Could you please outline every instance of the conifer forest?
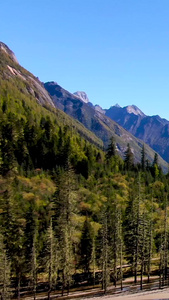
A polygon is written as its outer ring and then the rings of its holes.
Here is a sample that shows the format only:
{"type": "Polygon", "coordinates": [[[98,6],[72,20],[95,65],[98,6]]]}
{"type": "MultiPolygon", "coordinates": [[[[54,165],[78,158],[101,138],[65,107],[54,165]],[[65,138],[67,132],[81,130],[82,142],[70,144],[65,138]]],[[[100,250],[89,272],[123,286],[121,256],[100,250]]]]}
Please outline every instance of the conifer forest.
{"type": "Polygon", "coordinates": [[[168,217],[169,199],[169,175],[163,173],[158,163],[158,157],[156,153],[152,164],[147,160],[145,150],[143,145],[140,163],[135,163],[134,156],[128,143],[123,160],[117,153],[115,139],[111,139],[108,148],[104,150],[82,137],[68,122],[64,124],[57,113],[37,105],[32,108],[28,99],[19,100],[15,89],[12,94],[5,92],[1,95],[0,104],[0,248],[0,290],[2,299],[20,298],[25,290],[35,298],[40,290],[46,291],[49,299],[53,290],[61,294],[68,293],[71,288],[84,285],[99,286],[106,292],[109,285],[116,285],[120,283],[122,289],[124,279],[128,276],[132,277],[135,284],[139,280],[142,289],[144,275],[150,281],[153,274],[157,275],[161,286],[165,284],[168,277],[168,235],[169,221],[168,217]]]}

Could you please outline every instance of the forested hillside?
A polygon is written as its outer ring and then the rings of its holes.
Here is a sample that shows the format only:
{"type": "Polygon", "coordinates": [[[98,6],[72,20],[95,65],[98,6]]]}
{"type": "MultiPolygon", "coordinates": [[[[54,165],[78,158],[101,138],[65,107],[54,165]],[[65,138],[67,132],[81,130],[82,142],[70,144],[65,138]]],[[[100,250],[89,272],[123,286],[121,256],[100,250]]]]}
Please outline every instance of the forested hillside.
{"type": "Polygon", "coordinates": [[[46,291],[49,299],[52,291],[57,291],[61,294],[83,284],[94,285],[100,285],[106,293],[108,284],[117,284],[125,275],[122,266],[125,264],[129,265],[130,273],[137,282],[137,276],[144,274],[150,278],[154,271],[161,276],[161,280],[167,278],[168,232],[168,213],[169,179],[168,174],[164,175],[159,165],[157,153],[152,164],[148,162],[144,145],[140,154],[141,158],[140,162],[136,164],[129,143],[126,149],[124,160],[116,153],[116,144],[113,138],[109,141],[109,145],[105,152],[101,149],[101,142],[80,125],[60,111],[39,102],[33,94],[25,93],[25,87],[17,76],[10,78],[2,67],[3,79],[0,84],[0,256],[0,291],[2,300],[14,297],[20,298],[23,292],[32,294],[36,299],[36,294],[41,291],[46,291]],[[154,265],[154,259],[158,259],[158,264],[154,265]]]}

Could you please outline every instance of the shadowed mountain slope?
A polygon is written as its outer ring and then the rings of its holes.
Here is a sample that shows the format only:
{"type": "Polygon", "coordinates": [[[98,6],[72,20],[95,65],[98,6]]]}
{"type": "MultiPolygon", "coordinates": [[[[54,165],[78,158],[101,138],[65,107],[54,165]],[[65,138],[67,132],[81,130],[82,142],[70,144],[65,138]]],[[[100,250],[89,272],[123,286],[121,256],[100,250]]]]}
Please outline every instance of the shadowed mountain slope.
{"type": "Polygon", "coordinates": [[[147,116],[136,107],[137,106],[132,105],[132,106],[123,107],[113,106],[110,109],[106,110],[105,114],[124,128],[136,137],[142,140],[146,143],[160,155],[165,160],[169,162],[169,122],[165,119],[160,118],[158,115],[154,116],[147,116]]]}
{"type": "MultiPolygon", "coordinates": [[[[141,150],[143,142],[135,137],[127,131],[122,128],[118,123],[113,121],[100,110],[95,108],[90,102],[86,103],[79,98],[75,95],[70,93],[55,82],[48,82],[43,84],[51,96],[56,107],[60,108],[69,115],[81,122],[84,126],[93,132],[98,137],[103,141],[105,147],[107,147],[112,136],[115,138],[115,139],[119,153],[123,158],[126,150],[127,144],[130,143],[136,162],[140,161],[141,150]]],[[[153,161],[154,155],[154,151],[150,147],[146,145],[146,154],[148,160],[153,161]]],[[[167,163],[160,159],[160,163],[164,166],[165,170],[167,170],[167,163]]]]}

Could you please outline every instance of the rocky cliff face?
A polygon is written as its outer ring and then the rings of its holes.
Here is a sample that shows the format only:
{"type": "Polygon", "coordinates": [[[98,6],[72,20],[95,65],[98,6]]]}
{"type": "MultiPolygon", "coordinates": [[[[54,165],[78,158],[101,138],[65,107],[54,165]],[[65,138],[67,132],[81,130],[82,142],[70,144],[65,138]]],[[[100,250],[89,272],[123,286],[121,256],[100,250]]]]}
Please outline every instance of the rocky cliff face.
{"type": "Polygon", "coordinates": [[[15,54],[9,49],[7,45],[2,42],[0,42],[0,50],[2,51],[11,58],[14,62],[18,64],[18,60],[16,58],[15,54]]]}
{"type": "Polygon", "coordinates": [[[50,106],[54,107],[53,101],[52,100],[50,96],[39,79],[32,74],[26,70],[19,64],[17,59],[16,59],[15,55],[8,47],[8,46],[1,42],[0,43],[0,76],[1,74],[0,86],[1,86],[10,82],[15,86],[22,92],[33,97],[35,97],[38,103],[44,106],[50,106]]]}

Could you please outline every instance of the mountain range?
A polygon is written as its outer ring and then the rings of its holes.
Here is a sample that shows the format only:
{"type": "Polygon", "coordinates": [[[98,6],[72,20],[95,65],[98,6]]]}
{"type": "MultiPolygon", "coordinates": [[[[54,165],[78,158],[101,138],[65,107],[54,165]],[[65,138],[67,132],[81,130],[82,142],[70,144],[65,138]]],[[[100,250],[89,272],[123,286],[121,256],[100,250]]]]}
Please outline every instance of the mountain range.
{"type": "MultiPolygon", "coordinates": [[[[168,128],[169,122],[158,117],[146,117],[140,110],[133,106],[125,108],[121,108],[117,105],[112,107],[108,110],[103,109],[97,105],[94,106],[89,100],[85,92],[76,92],[73,94],[64,89],[55,82],[51,82],[43,83],[36,77],[20,65],[17,60],[14,53],[4,43],[0,42],[0,91],[2,98],[6,89],[15,99],[19,98],[23,100],[26,96],[32,104],[32,114],[34,114],[33,107],[40,105],[41,106],[57,115],[58,122],[70,126],[86,139],[101,148],[107,148],[111,137],[113,136],[116,142],[118,152],[123,158],[128,144],[130,144],[136,162],[140,162],[141,151],[144,142],[148,144],[145,144],[146,158],[151,162],[153,161],[155,152],[148,145],[150,139],[151,141],[151,145],[154,150],[160,154],[161,143],[163,142],[163,157],[167,157],[168,148],[165,149],[165,141],[167,140],[168,128]],[[161,139],[159,145],[157,143],[160,136],[161,139]],[[155,136],[158,128],[158,138],[155,136]],[[163,132],[163,137],[159,134],[163,132]],[[139,126],[143,126],[144,130],[139,126]],[[137,115],[132,111],[137,112],[137,115]],[[154,132],[150,133],[152,129],[154,132]],[[161,127],[159,129],[159,123],[161,127]],[[153,146],[153,141],[155,142],[153,146]]],[[[167,163],[159,156],[159,163],[166,172],[167,170],[167,163]]]]}
{"type": "Polygon", "coordinates": [[[160,133],[161,128],[158,128],[158,124],[167,124],[167,121],[157,116],[151,117],[147,117],[140,109],[133,105],[122,108],[118,105],[113,106],[109,109],[104,109],[98,105],[93,105],[89,100],[87,95],[83,92],[75,92],[74,95],[63,88],[55,82],[45,82],[44,86],[51,96],[56,107],[57,107],[79,121],[103,141],[105,148],[107,147],[111,136],[115,138],[118,150],[121,156],[124,156],[124,151],[125,153],[127,143],[129,143],[135,156],[136,161],[140,161],[140,155],[143,142],[145,143],[147,157],[151,162],[154,153],[150,147],[152,147],[159,155],[163,154],[160,147],[156,147],[152,142],[150,146],[148,135],[150,136],[152,141],[156,139],[157,129],[160,133]],[[142,131],[145,135],[140,135],[142,131]],[[144,127],[139,127],[139,124],[144,127]],[[140,130],[140,134],[138,136],[139,130],[140,130]]]}

